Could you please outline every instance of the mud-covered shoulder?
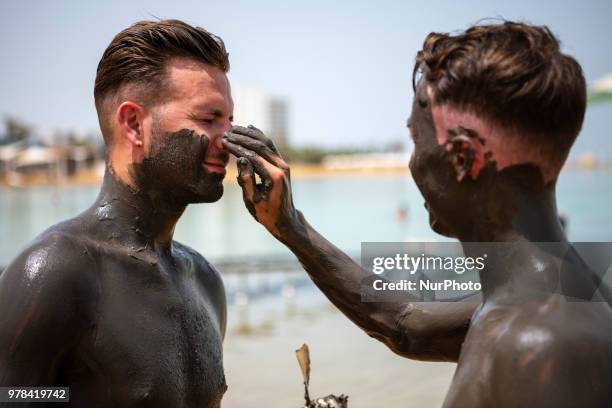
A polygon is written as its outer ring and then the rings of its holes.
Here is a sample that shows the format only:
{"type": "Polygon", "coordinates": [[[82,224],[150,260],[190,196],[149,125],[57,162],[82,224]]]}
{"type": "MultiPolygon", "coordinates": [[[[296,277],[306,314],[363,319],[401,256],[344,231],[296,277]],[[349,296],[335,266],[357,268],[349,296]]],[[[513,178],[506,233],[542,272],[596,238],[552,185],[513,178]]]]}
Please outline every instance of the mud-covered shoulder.
{"type": "Polygon", "coordinates": [[[54,384],[64,361],[70,353],[87,335],[95,324],[95,306],[97,298],[96,267],[85,246],[75,237],[56,229],[43,233],[25,248],[8,266],[0,277],[0,308],[2,315],[0,322],[0,385],[42,385],[54,384]]]}
{"type": "Polygon", "coordinates": [[[175,256],[179,256],[190,261],[196,269],[198,279],[210,284],[218,284],[223,285],[222,279],[220,274],[212,264],[201,254],[192,248],[177,241],[173,241],[173,252],[175,256]]]}
{"type": "Polygon", "coordinates": [[[78,237],[65,230],[62,225],[57,225],[44,232],[37,237],[11,261],[0,277],[0,302],[3,311],[7,307],[12,307],[4,303],[15,305],[33,301],[42,302],[50,313],[53,309],[55,303],[62,302],[72,306],[75,313],[80,314],[88,312],[83,307],[88,304],[97,297],[97,291],[96,264],[93,256],[84,239],[78,237]]]}

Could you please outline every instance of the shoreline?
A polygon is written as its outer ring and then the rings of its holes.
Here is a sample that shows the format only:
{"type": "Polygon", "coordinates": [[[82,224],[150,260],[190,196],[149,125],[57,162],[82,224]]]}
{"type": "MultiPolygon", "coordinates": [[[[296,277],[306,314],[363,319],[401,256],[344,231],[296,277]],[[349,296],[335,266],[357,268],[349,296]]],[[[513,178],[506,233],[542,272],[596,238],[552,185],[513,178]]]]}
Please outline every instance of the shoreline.
{"type": "MultiPolygon", "coordinates": [[[[374,167],[361,167],[332,168],[319,164],[314,165],[297,163],[291,164],[291,180],[334,178],[338,178],[377,175],[393,175],[410,174],[408,164],[400,166],[374,167]]],[[[27,175],[20,175],[18,182],[10,183],[5,179],[0,179],[0,188],[27,188],[45,186],[88,186],[101,184],[104,172],[104,163],[100,163],[91,169],[85,169],[72,176],[59,176],[55,174],[51,176],[42,173],[27,175]]],[[[594,167],[583,167],[574,163],[568,163],[562,171],[567,172],[591,172],[610,171],[612,168],[608,166],[594,167]]],[[[224,183],[234,182],[237,176],[237,170],[234,163],[230,161],[224,183]]]]}
{"type": "MultiPolygon", "coordinates": [[[[7,188],[27,188],[53,185],[54,186],[80,186],[97,185],[101,184],[104,172],[104,166],[98,166],[94,168],[83,170],[73,176],[58,177],[55,175],[51,177],[43,174],[22,175],[18,183],[12,184],[5,179],[0,179],[0,187],[7,188]]],[[[331,169],[322,165],[293,164],[291,167],[291,177],[293,180],[300,179],[313,179],[328,178],[351,177],[367,175],[388,175],[405,174],[409,173],[408,166],[386,167],[356,168],[331,169]]],[[[238,174],[234,163],[230,163],[223,183],[234,182],[238,174]]]]}

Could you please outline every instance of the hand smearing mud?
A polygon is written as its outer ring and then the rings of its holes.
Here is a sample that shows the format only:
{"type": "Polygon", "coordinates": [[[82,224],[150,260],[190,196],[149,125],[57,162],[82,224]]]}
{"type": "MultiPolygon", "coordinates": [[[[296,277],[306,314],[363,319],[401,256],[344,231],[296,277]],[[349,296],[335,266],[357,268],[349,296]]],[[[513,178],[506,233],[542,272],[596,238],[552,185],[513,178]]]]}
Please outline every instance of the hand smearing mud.
{"type": "Polygon", "coordinates": [[[283,240],[286,234],[302,229],[302,216],[294,207],[291,192],[290,171],[289,166],[283,159],[271,140],[261,131],[250,124],[248,127],[235,126],[224,135],[223,142],[224,147],[237,157],[238,176],[237,180],[243,191],[243,198],[246,206],[255,219],[263,225],[279,240],[283,240]]]}

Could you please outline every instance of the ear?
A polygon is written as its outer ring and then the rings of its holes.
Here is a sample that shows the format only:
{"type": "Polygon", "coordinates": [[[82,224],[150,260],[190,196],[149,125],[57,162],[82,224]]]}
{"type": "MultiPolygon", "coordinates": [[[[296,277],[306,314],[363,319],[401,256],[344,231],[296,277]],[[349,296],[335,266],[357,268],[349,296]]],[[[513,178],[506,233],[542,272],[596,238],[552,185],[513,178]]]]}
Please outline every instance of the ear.
{"type": "Polygon", "coordinates": [[[127,139],[135,148],[142,149],[144,145],[144,134],[143,123],[145,116],[145,110],[143,106],[131,101],[125,101],[117,109],[116,113],[117,121],[119,125],[120,137],[127,139]]]}
{"type": "Polygon", "coordinates": [[[455,173],[459,182],[463,181],[466,175],[472,175],[477,174],[480,169],[476,169],[475,162],[476,156],[479,149],[475,144],[473,139],[464,134],[457,134],[455,135],[450,135],[446,143],[446,150],[449,154],[449,158],[455,169],[455,173]]]}

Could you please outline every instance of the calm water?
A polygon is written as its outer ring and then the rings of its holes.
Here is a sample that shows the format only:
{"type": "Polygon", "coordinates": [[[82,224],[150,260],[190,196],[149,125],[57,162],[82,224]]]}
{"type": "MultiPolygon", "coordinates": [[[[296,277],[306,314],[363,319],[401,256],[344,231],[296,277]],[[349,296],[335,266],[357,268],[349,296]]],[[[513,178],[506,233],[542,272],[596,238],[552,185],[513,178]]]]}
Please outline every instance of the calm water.
{"type": "MultiPolygon", "coordinates": [[[[374,175],[370,176],[299,180],[294,181],[294,199],[297,207],[301,209],[311,224],[342,249],[357,255],[362,241],[435,240],[441,238],[430,230],[421,195],[408,175],[374,175]],[[397,210],[401,207],[408,208],[408,217],[402,222],[397,220],[397,210]]],[[[196,249],[212,260],[233,257],[289,255],[288,251],[278,243],[251,218],[243,205],[240,190],[234,182],[228,182],[223,199],[216,203],[190,206],[177,226],[175,238],[196,249]]],[[[30,189],[0,189],[0,265],[6,265],[24,245],[44,229],[59,221],[73,216],[88,207],[97,195],[98,186],[82,187],[45,187],[30,189]]],[[[578,241],[612,241],[612,171],[589,172],[567,171],[560,178],[558,188],[558,209],[569,217],[569,238],[578,241]]]]}

